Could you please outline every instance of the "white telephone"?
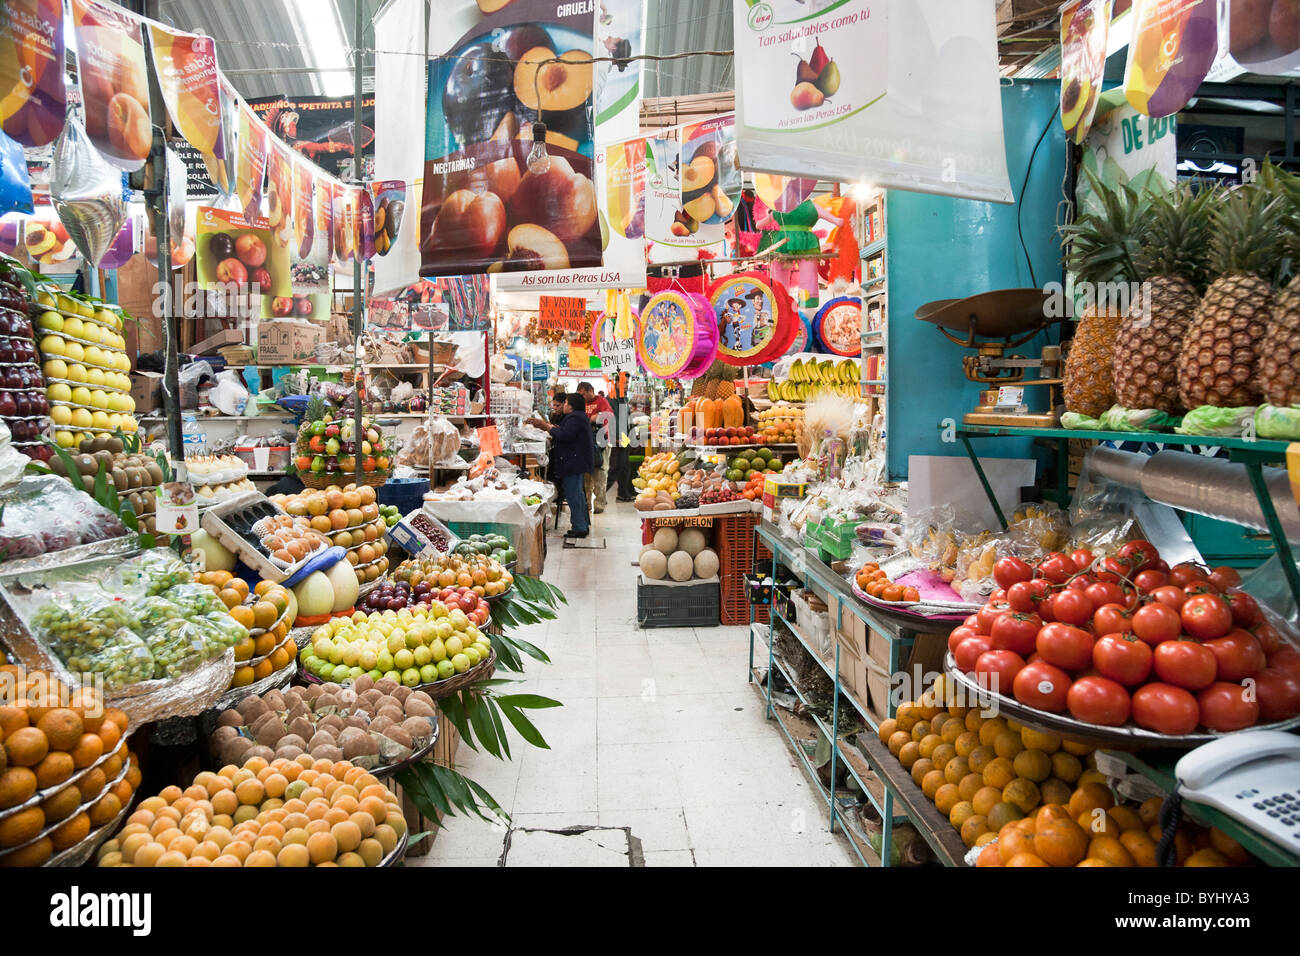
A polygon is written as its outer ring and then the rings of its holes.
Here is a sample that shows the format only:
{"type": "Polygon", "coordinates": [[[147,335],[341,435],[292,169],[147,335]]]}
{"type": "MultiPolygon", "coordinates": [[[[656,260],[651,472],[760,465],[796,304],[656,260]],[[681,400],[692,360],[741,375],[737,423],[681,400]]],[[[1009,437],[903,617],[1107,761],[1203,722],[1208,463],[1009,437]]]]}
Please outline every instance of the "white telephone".
{"type": "Polygon", "coordinates": [[[1174,767],[1180,794],[1184,800],[1211,805],[1238,819],[1290,851],[1300,855],[1300,736],[1277,731],[1251,731],[1228,735],[1185,754],[1174,767]]]}

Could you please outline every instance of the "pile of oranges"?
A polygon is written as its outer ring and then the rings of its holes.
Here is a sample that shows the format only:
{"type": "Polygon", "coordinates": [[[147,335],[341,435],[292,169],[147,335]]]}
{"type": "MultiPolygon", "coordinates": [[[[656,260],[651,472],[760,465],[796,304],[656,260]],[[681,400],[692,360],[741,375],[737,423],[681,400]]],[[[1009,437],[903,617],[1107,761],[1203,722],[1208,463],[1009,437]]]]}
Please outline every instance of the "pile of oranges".
{"type": "Polygon", "coordinates": [[[855,578],[858,588],[872,597],[883,601],[896,602],[915,602],[921,600],[917,588],[894,584],[876,563],[868,562],[855,572],[855,578]]]}
{"type": "Polygon", "coordinates": [[[314,760],[306,753],[293,760],[252,757],[241,766],[227,765],[217,772],[200,772],[186,790],[174,785],[142,801],[117,836],[99,848],[98,866],[200,866],[239,867],[376,866],[406,837],[406,825],[397,797],[368,772],[347,761],[314,760]]]}
{"type": "Polygon", "coordinates": [[[466,587],[481,597],[493,597],[503,593],[513,585],[513,576],[500,562],[486,555],[478,554],[463,555],[453,553],[432,558],[412,559],[402,562],[393,574],[395,581],[409,584],[413,588],[424,581],[435,588],[466,587]]]}
{"type": "Polygon", "coordinates": [[[264,580],[259,582],[251,593],[246,582],[227,571],[209,571],[196,574],[196,582],[212,588],[228,609],[231,617],[250,632],[248,637],[234,645],[236,667],[231,687],[246,686],[284,668],[294,659],[296,649],[290,645],[288,634],[294,622],[296,602],[291,592],[280,585],[264,580]]]}
{"type": "Polygon", "coordinates": [[[141,778],[137,759],[128,749],[124,738],[129,720],[123,711],[106,707],[92,688],[69,689],[50,674],[0,664],[0,681],[5,689],[0,712],[0,866],[40,866],[56,853],[78,845],[95,829],[111,823],[130,800],[141,778]]]}

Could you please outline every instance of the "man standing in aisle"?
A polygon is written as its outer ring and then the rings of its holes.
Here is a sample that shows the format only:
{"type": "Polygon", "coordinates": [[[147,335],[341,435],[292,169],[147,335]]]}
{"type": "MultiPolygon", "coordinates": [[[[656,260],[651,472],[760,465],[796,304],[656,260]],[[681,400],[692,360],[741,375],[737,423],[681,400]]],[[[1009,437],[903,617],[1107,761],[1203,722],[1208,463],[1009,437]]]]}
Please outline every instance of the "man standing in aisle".
{"type": "Polygon", "coordinates": [[[584,483],[584,493],[587,500],[593,502],[594,513],[599,514],[605,511],[610,449],[613,437],[614,420],[612,406],[603,396],[597,396],[592,385],[583,381],[577,388],[585,403],[586,411],[591,422],[595,440],[593,469],[587,476],[584,483]]]}
{"type": "Polygon", "coordinates": [[[585,400],[580,393],[566,395],[563,406],[564,416],[558,425],[552,425],[549,421],[538,418],[531,419],[530,423],[548,432],[552,440],[551,455],[554,476],[570,508],[570,529],[564,537],[585,538],[589,532],[589,515],[583,488],[585,475],[592,470],[594,463],[592,429],[586,414],[585,400]]]}

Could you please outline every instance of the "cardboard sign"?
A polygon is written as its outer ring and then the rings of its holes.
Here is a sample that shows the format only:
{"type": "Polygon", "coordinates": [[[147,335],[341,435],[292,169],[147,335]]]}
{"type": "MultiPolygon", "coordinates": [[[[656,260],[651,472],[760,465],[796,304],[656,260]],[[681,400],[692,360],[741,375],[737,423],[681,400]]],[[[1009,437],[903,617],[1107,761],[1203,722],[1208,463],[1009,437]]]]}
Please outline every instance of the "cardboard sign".
{"type": "Polygon", "coordinates": [[[495,425],[477,428],[477,432],[481,454],[489,454],[495,458],[503,454],[499,431],[495,425]]]}
{"type": "Polygon", "coordinates": [[[577,370],[586,370],[590,368],[590,351],[587,347],[578,345],[570,345],[568,355],[568,365],[570,369],[577,370]]]}
{"type": "Polygon", "coordinates": [[[585,325],[587,310],[587,302],[585,298],[576,297],[548,296],[540,296],[538,320],[539,331],[582,332],[585,325]]]}

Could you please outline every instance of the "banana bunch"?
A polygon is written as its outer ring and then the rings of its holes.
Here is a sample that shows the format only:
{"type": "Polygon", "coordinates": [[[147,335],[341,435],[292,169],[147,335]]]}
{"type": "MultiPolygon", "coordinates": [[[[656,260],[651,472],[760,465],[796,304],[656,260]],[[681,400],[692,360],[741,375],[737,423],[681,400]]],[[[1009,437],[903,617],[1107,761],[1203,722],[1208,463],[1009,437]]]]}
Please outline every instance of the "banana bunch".
{"type": "Polygon", "coordinates": [[[849,398],[857,398],[859,394],[860,366],[857,360],[848,358],[833,359],[819,359],[813,356],[794,360],[790,368],[788,380],[780,382],[770,381],[767,388],[768,396],[772,401],[805,401],[823,392],[833,392],[849,398]]]}

